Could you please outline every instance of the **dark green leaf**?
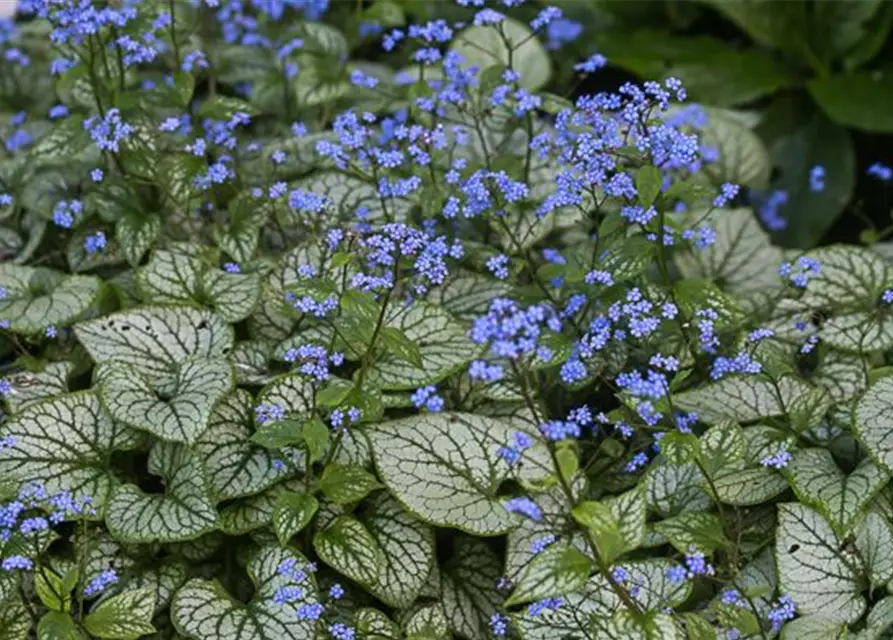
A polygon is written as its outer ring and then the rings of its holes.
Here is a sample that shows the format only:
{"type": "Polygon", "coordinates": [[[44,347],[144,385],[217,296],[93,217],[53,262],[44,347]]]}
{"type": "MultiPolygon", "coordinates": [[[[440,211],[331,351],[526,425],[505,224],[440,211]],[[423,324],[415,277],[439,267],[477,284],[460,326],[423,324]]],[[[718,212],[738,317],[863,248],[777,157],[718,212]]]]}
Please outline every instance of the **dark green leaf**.
{"type": "Polygon", "coordinates": [[[82,640],[82,636],[78,630],[73,618],[68,614],[55,611],[51,611],[43,616],[38,623],[37,630],[37,636],[38,640],[82,640]]]}
{"type": "Polygon", "coordinates": [[[264,447],[271,449],[279,449],[286,446],[290,446],[300,444],[303,440],[303,433],[304,423],[294,420],[283,420],[277,422],[261,425],[257,430],[250,438],[251,441],[264,447]]]}
{"type": "Polygon", "coordinates": [[[645,165],[636,171],[635,182],[640,204],[646,208],[651,206],[660,193],[662,180],[662,176],[660,171],[657,167],[650,165],[645,165]]]}
{"type": "Polygon", "coordinates": [[[330,379],[326,385],[317,391],[316,396],[316,402],[319,407],[337,407],[342,403],[355,388],[354,384],[350,381],[334,378],[336,379],[330,379]]]}
{"type": "Polygon", "coordinates": [[[307,421],[303,426],[303,437],[311,462],[317,461],[321,459],[326,449],[329,442],[329,430],[319,417],[314,417],[307,421]]]}
{"type": "Polygon", "coordinates": [[[319,506],[317,499],[312,494],[285,492],[278,497],[273,508],[272,518],[274,530],[281,545],[285,546],[292,537],[306,527],[311,521],[319,506]]]}
{"type": "Polygon", "coordinates": [[[346,465],[330,464],[324,471],[319,483],[320,488],[328,499],[337,504],[343,505],[357,502],[362,499],[372,491],[382,487],[373,475],[361,467],[346,465]]]}
{"type": "Polygon", "coordinates": [[[422,369],[423,366],[421,353],[418,346],[409,339],[404,332],[395,327],[385,327],[380,332],[381,345],[385,350],[418,369],[422,369]]]}
{"type": "Polygon", "coordinates": [[[890,107],[893,102],[893,73],[882,71],[877,71],[812,79],[807,85],[812,96],[830,119],[842,125],[872,132],[893,133],[893,111],[890,107]]]}
{"type": "Polygon", "coordinates": [[[820,112],[813,110],[796,99],[785,97],[775,101],[766,112],[758,131],[767,142],[772,163],[779,175],[772,187],[787,191],[789,201],[780,208],[780,215],[787,220],[787,228],[775,234],[775,240],[787,246],[805,248],[813,247],[833,225],[850,200],[855,182],[855,154],[849,133],[842,127],[832,122],[820,112]],[[809,190],[809,172],[813,166],[823,166],[825,170],[825,189],[816,194],[809,190]]]}

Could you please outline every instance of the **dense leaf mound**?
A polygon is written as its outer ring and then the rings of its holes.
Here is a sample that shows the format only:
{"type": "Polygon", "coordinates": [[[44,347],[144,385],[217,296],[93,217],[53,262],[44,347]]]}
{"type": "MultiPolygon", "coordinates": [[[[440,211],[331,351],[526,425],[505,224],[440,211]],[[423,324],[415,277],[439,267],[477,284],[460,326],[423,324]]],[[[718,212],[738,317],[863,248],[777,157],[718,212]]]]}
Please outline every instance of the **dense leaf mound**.
{"type": "MultiPolygon", "coordinates": [[[[561,53],[582,28],[553,7],[521,1],[328,3],[324,0],[26,0],[15,22],[2,22],[5,157],[0,160],[0,398],[0,640],[315,640],[566,639],[884,638],[893,630],[893,376],[893,266],[873,248],[837,245],[800,252],[775,247],[741,188],[766,185],[771,163],[749,114],[691,103],[675,76],[567,100],[559,77],[591,78],[602,73],[606,58],[561,53]]],[[[821,191],[823,173],[812,171],[810,190],[821,191]]]]}

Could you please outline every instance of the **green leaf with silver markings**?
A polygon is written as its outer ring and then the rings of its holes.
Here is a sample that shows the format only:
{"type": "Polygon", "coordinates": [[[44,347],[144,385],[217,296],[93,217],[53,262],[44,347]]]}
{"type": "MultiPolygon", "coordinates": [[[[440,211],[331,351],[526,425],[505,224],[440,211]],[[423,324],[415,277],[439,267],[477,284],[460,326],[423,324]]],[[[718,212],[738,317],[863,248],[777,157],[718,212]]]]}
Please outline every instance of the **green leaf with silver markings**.
{"type": "Polygon", "coordinates": [[[54,611],[50,611],[42,616],[37,625],[37,640],[82,640],[83,638],[70,614],[54,611]]]}
{"type": "Polygon", "coordinates": [[[853,411],[852,425],[855,435],[875,462],[889,473],[893,471],[893,377],[883,377],[870,386],[868,390],[857,403],[853,411]]]}
{"type": "Polygon", "coordinates": [[[67,393],[69,389],[68,380],[74,368],[71,362],[50,362],[40,372],[23,372],[7,378],[11,385],[11,392],[5,395],[4,399],[10,413],[16,413],[31,404],[67,393]]]}
{"type": "Polygon", "coordinates": [[[449,637],[449,631],[448,622],[442,604],[438,602],[419,603],[405,612],[401,617],[405,633],[408,640],[441,640],[449,637]]]}
{"type": "Polygon", "coordinates": [[[185,307],[145,307],[138,309],[117,313],[75,325],[74,333],[96,363],[101,364],[129,365],[142,374],[153,384],[169,380],[177,364],[193,358],[220,359],[226,357],[232,349],[233,329],[212,312],[185,307]]]}
{"type": "MultiPolygon", "coordinates": [[[[716,242],[705,249],[689,252],[677,252],[674,257],[683,275],[687,278],[703,278],[718,283],[724,290],[733,293],[757,292],[775,288],[780,284],[777,269],[782,260],[782,251],[771,244],[768,234],[762,229],[752,209],[716,209],[710,218],[716,232],[716,242]]],[[[699,219],[704,213],[694,213],[695,220],[699,219]]]]}
{"type": "Polygon", "coordinates": [[[506,606],[512,606],[550,597],[558,597],[577,590],[586,582],[594,563],[579,550],[565,544],[554,544],[536,555],[516,582],[516,587],[506,602],[506,606]]]}
{"type": "Polygon", "coordinates": [[[84,618],[84,626],[89,633],[98,638],[117,640],[135,640],[144,635],[155,633],[155,627],[151,624],[155,599],[153,592],[149,589],[135,589],[118,594],[102,601],[84,618]]]}
{"type": "Polygon", "coordinates": [[[825,517],[838,535],[844,537],[849,534],[854,523],[874,496],[888,481],[890,476],[869,459],[864,460],[849,475],[841,471],[828,450],[819,448],[808,448],[795,451],[792,458],[783,471],[800,501],[817,510],[825,517]]]}
{"type": "Polygon", "coordinates": [[[218,525],[220,530],[229,535],[234,536],[242,535],[271,525],[277,502],[280,496],[289,491],[299,491],[304,487],[297,480],[277,485],[257,495],[240,499],[226,506],[221,510],[218,525]]]}
{"type": "Polygon", "coordinates": [[[881,586],[893,579],[893,528],[885,517],[874,511],[869,511],[856,530],[855,545],[867,569],[871,584],[873,588],[881,586]]]}
{"type": "Polygon", "coordinates": [[[317,625],[315,621],[297,618],[296,611],[298,607],[319,602],[311,571],[307,571],[303,580],[295,584],[278,572],[283,562],[294,562],[299,569],[308,563],[297,551],[269,546],[262,548],[253,555],[248,564],[248,574],[256,588],[252,601],[246,604],[236,601],[218,582],[194,578],[177,591],[171,605],[171,618],[179,634],[191,640],[305,640],[313,636],[317,625]],[[277,590],[288,585],[299,587],[304,595],[297,601],[283,605],[274,602],[273,597],[277,590]]]}
{"type": "Polygon", "coordinates": [[[106,524],[111,534],[118,540],[130,543],[175,542],[194,539],[215,528],[218,515],[214,507],[210,487],[200,460],[188,449],[182,445],[158,442],[154,446],[149,454],[148,472],[164,479],[165,494],[147,494],[137,487],[129,484],[119,486],[112,495],[106,513],[106,524]]]}
{"type": "Polygon", "coordinates": [[[356,628],[361,637],[371,640],[377,640],[396,639],[400,637],[400,630],[397,624],[395,623],[383,613],[375,609],[368,607],[363,607],[357,611],[354,617],[356,628]]]}
{"type": "Polygon", "coordinates": [[[681,553],[686,553],[693,547],[705,553],[711,553],[717,549],[721,549],[728,543],[722,529],[722,523],[715,514],[705,513],[684,513],[654,524],[654,530],[662,535],[681,553]]]}
{"type": "Polygon", "coordinates": [[[466,335],[466,330],[443,309],[426,303],[417,302],[411,305],[396,305],[386,318],[386,326],[399,329],[408,341],[416,345],[420,355],[421,368],[407,362],[403,357],[388,353],[384,354],[369,367],[365,378],[370,384],[382,389],[393,390],[414,389],[427,384],[435,383],[457,371],[473,359],[476,348],[466,335]]]}
{"type": "Polygon", "coordinates": [[[495,65],[512,66],[520,75],[520,85],[531,92],[540,89],[548,82],[551,75],[551,64],[549,56],[539,39],[534,37],[528,26],[523,23],[510,18],[506,18],[494,26],[472,26],[459,33],[450,45],[450,50],[459,53],[467,65],[475,65],[482,70],[495,65]],[[500,33],[508,40],[508,46],[500,33]]]}
{"type": "Polygon", "coordinates": [[[240,388],[228,394],[216,404],[208,422],[208,426],[196,442],[196,450],[205,467],[211,487],[218,501],[256,494],[272,486],[288,474],[286,468],[275,463],[277,457],[273,452],[249,442],[253,420],[253,403],[250,394],[240,388]]]}
{"type": "Polygon", "coordinates": [[[195,251],[187,253],[178,251],[162,250],[155,251],[147,265],[138,270],[136,281],[144,298],[150,301],[163,304],[192,304],[201,279],[202,263],[199,253],[200,248],[195,246],[195,251]]]}
{"type": "Polygon", "coordinates": [[[873,251],[867,248],[844,246],[832,246],[819,249],[806,254],[821,264],[820,272],[811,277],[799,301],[803,305],[814,308],[857,310],[869,311],[874,308],[884,290],[893,286],[893,272],[883,259],[873,251]]]}
{"type": "Polygon", "coordinates": [[[768,151],[758,135],[736,118],[734,113],[724,109],[707,107],[705,111],[708,122],[701,139],[703,144],[716,148],[719,153],[719,161],[705,166],[706,172],[712,176],[717,183],[728,182],[745,186],[754,189],[765,189],[768,185],[771,163],[768,151]]]}
{"type": "Polygon", "coordinates": [[[431,303],[437,304],[461,320],[472,321],[477,317],[486,313],[492,299],[509,295],[511,291],[511,287],[508,283],[494,280],[479,274],[459,269],[451,270],[450,276],[444,284],[432,290],[427,299],[431,303]]]}
{"type": "Polygon", "coordinates": [[[314,404],[314,387],[307,377],[297,373],[279,375],[269,382],[258,394],[258,404],[266,403],[282,407],[291,419],[300,420],[310,418],[314,404]]]}
{"type": "Polygon", "coordinates": [[[376,541],[382,552],[382,564],[375,583],[369,588],[373,594],[388,605],[398,608],[405,608],[414,602],[419,595],[435,563],[434,531],[430,526],[407,513],[397,501],[386,493],[379,493],[372,501],[371,507],[363,519],[369,532],[376,541]]]}
{"type": "Polygon", "coordinates": [[[516,517],[506,511],[497,495],[500,481],[509,474],[508,466],[497,454],[499,447],[508,441],[512,431],[507,424],[499,420],[476,415],[438,412],[370,426],[367,432],[370,439],[379,476],[395,497],[414,514],[435,525],[459,528],[478,535],[495,535],[507,532],[517,523],[516,517]]]}
{"type": "Polygon", "coordinates": [[[448,622],[454,633],[470,638],[482,637],[486,635],[490,618],[505,597],[496,590],[497,581],[503,572],[501,560],[483,540],[460,535],[455,543],[453,555],[443,567],[440,576],[440,585],[441,597],[448,622]]]}
{"type": "Polygon", "coordinates": [[[9,322],[9,329],[14,332],[29,334],[41,332],[50,326],[64,326],[75,320],[91,307],[100,290],[101,280],[92,276],[76,275],[68,276],[48,268],[22,266],[8,262],[0,263],[0,287],[6,292],[0,300],[0,318],[9,322]]]}
{"type": "Polygon", "coordinates": [[[742,431],[739,425],[729,420],[718,424],[707,430],[699,439],[699,459],[706,473],[712,476],[718,471],[744,458],[746,451],[746,445],[742,431]]]}
{"type": "Polygon", "coordinates": [[[319,508],[319,502],[312,494],[284,492],[277,497],[273,506],[272,517],[273,527],[280,544],[284,547],[292,537],[303,529],[309,524],[319,508]]]}
{"type": "Polygon", "coordinates": [[[773,470],[760,466],[752,466],[742,461],[731,464],[718,471],[713,480],[713,487],[716,491],[718,498],[724,503],[737,506],[751,506],[763,503],[774,498],[789,489],[788,484],[782,476],[773,470]]]}
{"type": "Polygon", "coordinates": [[[847,640],[847,624],[831,620],[819,615],[813,615],[798,618],[786,623],[782,629],[781,636],[782,640],[847,640]]]}
{"type": "Polygon", "coordinates": [[[335,504],[344,505],[360,501],[371,492],[382,487],[373,475],[361,467],[349,465],[330,464],[324,471],[319,481],[319,486],[325,496],[335,504]]]}
{"type": "Polygon", "coordinates": [[[90,496],[100,511],[116,482],[108,467],[108,459],[113,451],[133,449],[139,442],[138,434],[124,425],[114,422],[102,407],[95,392],[76,392],[30,405],[8,421],[0,431],[0,435],[12,437],[16,445],[4,450],[0,460],[0,476],[15,479],[23,483],[39,482],[52,494],[66,489],[76,495],[90,496]]]}
{"type": "MultiPolygon", "coordinates": [[[[832,317],[823,322],[817,334],[822,341],[829,346],[851,354],[868,353],[890,349],[893,345],[893,317],[888,313],[872,311],[857,311],[832,317]]],[[[861,382],[865,382],[863,376],[861,382]]]]}
{"type": "Polygon", "coordinates": [[[160,215],[142,213],[138,214],[128,212],[121,216],[116,223],[115,232],[118,246],[127,261],[133,266],[138,266],[146,252],[152,247],[162,228],[162,221],[160,215]]]}
{"type": "Polygon", "coordinates": [[[794,414],[804,410],[804,404],[816,415],[813,425],[821,418],[830,406],[830,400],[823,391],[798,378],[786,376],[774,381],[760,375],[732,375],[713,383],[674,396],[673,400],[676,407],[686,411],[695,411],[701,420],[709,424],[716,424],[725,420],[733,420],[739,422],[751,422],[759,419],[794,414]],[[822,397],[812,396],[818,393],[822,397]]]}
{"type": "Polygon", "coordinates": [[[337,571],[362,585],[369,586],[376,584],[378,577],[385,564],[384,555],[376,540],[363,523],[351,516],[338,516],[326,529],[314,535],[313,546],[320,558],[328,565],[337,571]]]}
{"type": "Polygon", "coordinates": [[[855,636],[856,640],[880,640],[887,637],[889,631],[893,626],[893,596],[887,596],[877,602],[868,614],[864,630],[860,634],[855,636]]]}
{"type": "Polygon", "coordinates": [[[4,600],[0,612],[0,640],[26,640],[29,638],[32,626],[32,620],[28,614],[28,611],[20,600],[4,600]]]}
{"type": "Polygon", "coordinates": [[[860,593],[859,581],[862,570],[857,556],[846,551],[841,540],[822,516],[811,508],[800,504],[780,504],[779,509],[779,522],[776,534],[776,558],[781,590],[792,598],[800,615],[819,615],[828,619],[849,623],[858,620],[865,610],[865,602],[860,593]]]}
{"type": "Polygon", "coordinates": [[[177,365],[174,379],[163,385],[154,385],[132,367],[109,365],[100,366],[96,374],[104,403],[114,419],[153,434],[162,440],[192,445],[196,443],[207,427],[215,405],[231,388],[233,384],[231,364],[223,360],[193,359],[177,365]]]}
{"type": "Polygon", "coordinates": [[[191,577],[189,564],[178,558],[164,558],[157,566],[134,573],[131,572],[132,577],[126,578],[116,586],[126,590],[141,589],[147,589],[153,594],[154,610],[155,615],[167,610],[175,591],[191,577]]]}
{"type": "Polygon", "coordinates": [[[210,306],[220,317],[229,322],[237,322],[248,316],[257,304],[261,291],[261,278],[259,273],[231,273],[210,267],[199,256],[200,248],[196,246],[192,252],[188,246],[179,251],[161,250],[155,252],[150,262],[138,272],[137,281],[143,294],[149,301],[165,304],[193,304],[210,306]]]}

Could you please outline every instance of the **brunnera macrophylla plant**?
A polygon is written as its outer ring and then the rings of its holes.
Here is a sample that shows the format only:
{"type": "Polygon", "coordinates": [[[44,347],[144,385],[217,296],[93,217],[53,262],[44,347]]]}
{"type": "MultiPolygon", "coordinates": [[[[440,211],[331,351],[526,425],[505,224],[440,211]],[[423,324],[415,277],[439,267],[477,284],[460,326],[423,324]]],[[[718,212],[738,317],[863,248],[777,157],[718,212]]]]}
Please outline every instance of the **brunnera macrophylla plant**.
{"type": "MultiPolygon", "coordinates": [[[[648,82],[569,100],[545,89],[574,29],[557,8],[514,1],[462,1],[439,18],[412,20],[396,2],[328,3],[324,0],[26,1],[3,29],[4,158],[0,160],[2,261],[0,265],[4,417],[0,427],[0,639],[377,640],[631,638],[883,638],[893,629],[893,493],[893,378],[886,360],[893,345],[893,267],[871,249],[836,245],[794,255],[774,246],[739,191],[770,169],[747,115],[687,103],[681,82],[648,82]]],[[[569,63],[581,77],[597,74],[607,61],[598,54],[569,63]]],[[[872,166],[874,178],[890,181],[889,168],[872,166]]],[[[821,191],[823,172],[813,171],[810,188],[821,191]]]]}

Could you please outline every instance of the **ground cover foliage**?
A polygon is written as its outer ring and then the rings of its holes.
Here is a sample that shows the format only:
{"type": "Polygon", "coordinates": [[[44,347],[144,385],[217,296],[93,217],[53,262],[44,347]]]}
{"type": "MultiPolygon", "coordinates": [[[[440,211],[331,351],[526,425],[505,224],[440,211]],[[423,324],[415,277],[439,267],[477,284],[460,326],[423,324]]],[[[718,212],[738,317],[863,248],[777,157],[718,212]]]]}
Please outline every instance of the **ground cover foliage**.
{"type": "MultiPolygon", "coordinates": [[[[578,638],[884,638],[893,630],[893,499],[888,481],[893,470],[893,266],[874,248],[834,245],[799,252],[778,247],[748,202],[745,188],[771,171],[752,114],[687,102],[684,84],[673,76],[570,99],[557,92],[559,77],[596,77],[608,62],[598,52],[578,59],[561,51],[581,30],[553,7],[514,0],[441,4],[234,0],[116,2],[29,0],[3,29],[4,150],[0,168],[0,348],[4,363],[0,443],[0,640],[108,638],[210,640],[515,638],[531,640],[578,638]]],[[[826,173],[810,168],[805,190],[820,197],[826,173]]],[[[878,163],[869,172],[882,187],[891,170],[878,163]]]]}

